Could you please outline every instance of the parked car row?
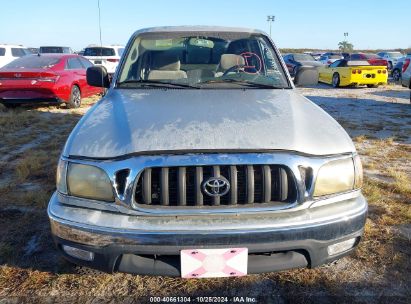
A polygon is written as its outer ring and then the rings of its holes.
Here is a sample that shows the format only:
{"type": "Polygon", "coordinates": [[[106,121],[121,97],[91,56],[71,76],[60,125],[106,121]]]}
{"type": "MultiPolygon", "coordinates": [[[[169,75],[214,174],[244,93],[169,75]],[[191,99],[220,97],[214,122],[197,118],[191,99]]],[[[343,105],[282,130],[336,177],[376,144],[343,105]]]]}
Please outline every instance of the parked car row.
{"type": "MultiPolygon", "coordinates": [[[[321,54],[307,52],[303,53],[291,53],[282,55],[291,76],[295,77],[300,67],[305,66],[317,67],[322,74],[320,78],[322,82],[333,84],[335,86],[344,86],[349,84],[358,85],[364,84],[370,86],[376,86],[388,82],[380,77],[387,78],[391,76],[394,81],[399,81],[407,67],[403,67],[407,59],[409,60],[411,54],[404,57],[402,53],[393,51],[385,51],[377,54],[367,53],[351,53],[353,54],[343,53],[329,52],[321,54]],[[376,71],[381,71],[381,75],[374,73],[374,72],[362,74],[362,76],[371,75],[370,84],[368,79],[365,81],[357,79],[351,80],[353,74],[348,78],[344,78],[342,83],[335,74],[324,76],[337,67],[346,67],[347,62],[349,66],[366,66],[368,67],[363,69],[354,69],[351,71],[369,71],[373,69],[368,66],[372,66],[378,67],[376,71]],[[339,62],[335,65],[333,64],[339,62]]],[[[350,69],[343,69],[348,71],[350,69]]],[[[355,78],[359,76],[358,73],[355,78]]]]}
{"type": "Polygon", "coordinates": [[[27,48],[21,45],[12,45],[0,44],[0,68],[4,66],[8,63],[18,58],[26,55],[35,53],[44,54],[76,54],[84,56],[91,61],[94,65],[104,66],[107,70],[109,74],[114,74],[116,68],[124,50],[124,46],[120,45],[106,45],[104,46],[90,45],[81,51],[75,53],[70,47],[64,46],[41,46],[38,48],[27,48]]]}
{"type": "Polygon", "coordinates": [[[114,74],[125,47],[118,45],[102,46],[90,45],[83,50],[84,57],[74,53],[70,47],[60,46],[41,46],[37,49],[31,50],[20,45],[9,45],[1,44],[0,49],[0,102],[9,107],[14,107],[23,103],[43,102],[52,103],[64,103],[70,108],[80,107],[82,98],[103,92],[103,90],[88,85],[86,79],[86,72],[87,68],[95,65],[104,67],[110,77],[114,74]]]}
{"type": "Polygon", "coordinates": [[[9,107],[13,107],[23,103],[37,103],[41,102],[54,103],[64,103],[70,108],[78,108],[81,104],[81,98],[97,94],[102,92],[101,88],[92,87],[87,84],[86,77],[86,69],[94,65],[82,56],[71,54],[31,54],[17,59],[0,69],[0,102],[9,107]]]}

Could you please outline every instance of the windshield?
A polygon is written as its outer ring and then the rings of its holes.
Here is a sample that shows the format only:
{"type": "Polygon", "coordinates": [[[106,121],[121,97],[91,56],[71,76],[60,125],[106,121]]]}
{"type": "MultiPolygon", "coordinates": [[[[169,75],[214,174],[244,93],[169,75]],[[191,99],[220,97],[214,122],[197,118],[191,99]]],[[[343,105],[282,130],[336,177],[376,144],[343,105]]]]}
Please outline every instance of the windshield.
{"type": "Polygon", "coordinates": [[[315,59],[312,55],[306,54],[293,54],[295,62],[296,61],[315,61],[315,59]]]}
{"type": "Polygon", "coordinates": [[[112,48],[97,47],[94,47],[90,48],[86,48],[84,52],[84,56],[115,56],[115,50],[112,48]]]}
{"type": "Polygon", "coordinates": [[[27,55],[32,53],[27,49],[23,48],[22,48],[11,48],[11,52],[13,57],[21,57],[27,55]]]}
{"type": "Polygon", "coordinates": [[[63,53],[63,48],[61,47],[56,47],[52,46],[48,47],[48,46],[46,47],[40,47],[40,53],[63,53]]]}
{"type": "Polygon", "coordinates": [[[186,88],[249,88],[253,87],[264,88],[289,88],[288,82],[274,50],[271,44],[265,36],[248,33],[201,32],[201,35],[195,34],[170,32],[172,33],[145,33],[137,37],[127,52],[127,57],[120,71],[117,83],[119,87],[147,87],[148,84],[158,86],[165,84],[186,88]]]}
{"type": "Polygon", "coordinates": [[[49,57],[34,55],[28,55],[23,57],[22,57],[15,60],[8,64],[3,67],[5,69],[45,69],[50,68],[59,62],[61,59],[57,57],[49,57]]]}

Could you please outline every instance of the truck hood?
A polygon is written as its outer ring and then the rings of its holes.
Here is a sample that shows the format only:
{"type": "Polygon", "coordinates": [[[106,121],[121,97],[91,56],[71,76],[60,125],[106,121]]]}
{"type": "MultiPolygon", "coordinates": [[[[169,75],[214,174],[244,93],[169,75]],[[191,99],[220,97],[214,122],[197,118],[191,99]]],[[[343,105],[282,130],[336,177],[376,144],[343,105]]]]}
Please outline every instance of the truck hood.
{"type": "Polygon", "coordinates": [[[179,89],[111,89],[105,97],[90,109],[73,130],[66,144],[63,155],[71,157],[102,158],[112,158],[141,153],[171,153],[217,151],[252,151],[289,150],[314,155],[329,155],[355,151],[352,141],[343,128],[331,117],[319,107],[292,89],[267,90],[263,89],[230,90],[210,89],[193,90],[179,89]]]}

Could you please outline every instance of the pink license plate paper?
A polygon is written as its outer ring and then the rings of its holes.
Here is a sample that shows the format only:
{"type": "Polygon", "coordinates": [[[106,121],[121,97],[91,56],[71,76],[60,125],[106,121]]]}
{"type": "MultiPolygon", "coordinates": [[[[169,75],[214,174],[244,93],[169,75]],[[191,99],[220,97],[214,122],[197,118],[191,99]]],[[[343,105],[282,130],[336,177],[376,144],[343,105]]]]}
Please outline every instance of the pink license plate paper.
{"type": "Polygon", "coordinates": [[[247,274],[248,254],[248,248],[232,248],[228,249],[199,249],[181,250],[181,274],[182,278],[201,278],[226,277],[243,276],[247,274]]]}

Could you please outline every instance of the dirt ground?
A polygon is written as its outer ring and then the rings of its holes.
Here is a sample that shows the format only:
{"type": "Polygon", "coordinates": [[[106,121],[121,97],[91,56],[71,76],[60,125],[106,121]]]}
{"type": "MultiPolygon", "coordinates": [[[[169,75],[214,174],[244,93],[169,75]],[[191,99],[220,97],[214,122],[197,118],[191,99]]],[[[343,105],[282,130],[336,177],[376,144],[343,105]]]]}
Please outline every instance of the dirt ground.
{"type": "Polygon", "coordinates": [[[63,260],[54,249],[50,234],[46,212],[47,203],[54,189],[55,170],[58,158],[67,137],[74,125],[99,97],[87,99],[80,109],[70,110],[53,106],[31,107],[27,106],[12,110],[0,107],[0,303],[31,303],[35,302],[62,303],[80,302],[85,303],[135,303],[148,302],[150,296],[246,296],[262,303],[407,303],[411,297],[411,107],[409,100],[409,91],[397,85],[388,85],[377,89],[361,88],[335,89],[322,84],[311,88],[302,88],[298,90],[321,107],[341,123],[353,139],[362,158],[365,171],[365,180],[363,191],[369,202],[369,214],[364,237],[355,253],[332,264],[313,269],[303,269],[228,279],[183,280],[176,278],[139,276],[120,274],[89,273],[63,260]]]}

